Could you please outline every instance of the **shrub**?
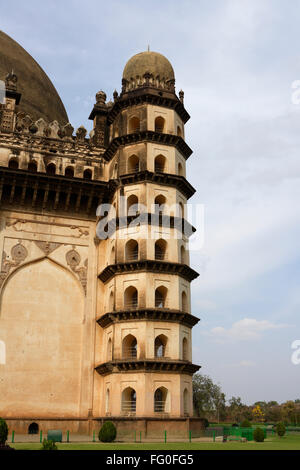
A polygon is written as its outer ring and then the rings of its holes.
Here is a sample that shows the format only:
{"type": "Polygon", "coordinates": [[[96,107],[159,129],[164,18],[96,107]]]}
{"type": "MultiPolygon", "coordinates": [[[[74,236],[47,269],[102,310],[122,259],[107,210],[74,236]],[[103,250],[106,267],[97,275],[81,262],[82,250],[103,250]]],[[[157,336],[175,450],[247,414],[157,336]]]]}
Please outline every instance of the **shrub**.
{"type": "Polygon", "coordinates": [[[254,429],[253,436],[254,441],[259,442],[264,442],[264,432],[262,428],[258,427],[254,429]]]}
{"type": "Polygon", "coordinates": [[[250,428],[251,426],[251,424],[249,420],[245,419],[246,420],[243,420],[240,426],[246,428],[250,428]]]}
{"type": "Polygon", "coordinates": [[[43,445],[42,450],[57,450],[57,447],[54,441],[53,440],[49,440],[45,439],[43,441],[43,445]]]}
{"type": "Polygon", "coordinates": [[[110,421],[106,421],[102,426],[99,432],[99,440],[103,442],[112,442],[115,440],[117,432],[116,429],[115,425],[110,421]]]}
{"type": "Polygon", "coordinates": [[[204,426],[205,428],[209,427],[209,422],[207,418],[203,418],[204,426]]]}
{"type": "Polygon", "coordinates": [[[276,426],[276,433],[277,433],[279,437],[281,437],[285,434],[286,430],[285,426],[282,422],[278,422],[276,426]]]}
{"type": "Polygon", "coordinates": [[[0,418],[0,445],[5,445],[6,439],[7,441],[8,433],[8,427],[6,422],[4,419],[0,418]]]}

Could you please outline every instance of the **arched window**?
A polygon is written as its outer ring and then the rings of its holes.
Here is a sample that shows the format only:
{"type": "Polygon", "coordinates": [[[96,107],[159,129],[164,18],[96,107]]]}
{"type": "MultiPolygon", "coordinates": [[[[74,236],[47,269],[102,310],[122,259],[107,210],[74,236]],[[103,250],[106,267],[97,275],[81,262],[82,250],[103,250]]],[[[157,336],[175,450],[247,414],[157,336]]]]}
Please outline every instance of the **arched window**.
{"type": "Polygon", "coordinates": [[[125,261],[134,261],[138,260],[138,242],[135,240],[130,240],[126,243],[125,248],[125,261]]]}
{"type": "Polygon", "coordinates": [[[165,308],[167,304],[166,299],[167,301],[167,288],[163,286],[159,286],[155,291],[155,307],[158,308],[165,308]]]}
{"type": "Polygon", "coordinates": [[[161,215],[165,212],[165,208],[166,200],[165,196],[161,195],[159,195],[155,197],[155,202],[154,200],[155,206],[155,213],[161,215]]]}
{"type": "Polygon", "coordinates": [[[154,412],[160,413],[169,412],[169,394],[168,390],[164,387],[160,387],[155,391],[154,396],[154,412]]]}
{"type": "Polygon", "coordinates": [[[132,194],[132,195],[129,196],[127,200],[127,210],[128,216],[133,215],[133,216],[137,215],[139,209],[138,204],[138,198],[137,196],[132,194]]]}
{"type": "Polygon", "coordinates": [[[92,170],[90,169],[85,169],[83,174],[83,178],[87,180],[91,180],[92,178],[92,170]]]}
{"type": "Polygon", "coordinates": [[[163,133],[164,132],[165,120],[165,119],[160,116],[155,119],[155,132],[163,133]]]}
{"type": "Polygon", "coordinates": [[[186,261],[186,251],[184,247],[185,246],[181,246],[180,253],[180,262],[183,264],[187,264],[186,261]]]}
{"type": "Polygon", "coordinates": [[[70,166],[68,166],[67,168],[66,166],[65,172],[65,176],[69,178],[70,178],[74,177],[74,167],[70,166]]]}
{"type": "Polygon", "coordinates": [[[111,361],[112,359],[112,341],[110,337],[107,344],[107,361],[111,361]]]}
{"type": "Polygon", "coordinates": [[[128,159],[128,173],[134,173],[139,171],[139,157],[136,155],[131,155],[128,159]]]}
{"type": "Polygon", "coordinates": [[[114,311],[114,292],[112,291],[110,292],[109,301],[109,311],[114,311]]]}
{"type": "Polygon", "coordinates": [[[31,173],[36,173],[37,171],[37,165],[36,161],[31,161],[30,163],[29,161],[28,167],[28,171],[33,172],[31,173]]]}
{"type": "Polygon", "coordinates": [[[182,341],[182,359],[184,360],[188,360],[188,342],[186,337],[184,337],[182,341]]]}
{"type": "Polygon", "coordinates": [[[133,133],[141,131],[140,130],[140,120],[139,118],[135,116],[136,117],[132,117],[129,122],[129,133],[133,133]]]}
{"type": "Polygon", "coordinates": [[[161,334],[155,338],[155,342],[154,346],[155,352],[155,357],[165,357],[166,355],[166,348],[168,339],[165,335],[161,334]]]}
{"type": "Polygon", "coordinates": [[[14,169],[18,169],[19,168],[19,164],[17,159],[15,158],[11,158],[9,161],[8,168],[14,169]]]}
{"type": "Polygon", "coordinates": [[[179,161],[178,166],[178,175],[183,176],[184,176],[183,167],[181,163],[179,161]]]}
{"type": "Polygon", "coordinates": [[[106,391],[105,409],[105,412],[108,413],[109,413],[110,405],[110,392],[108,388],[106,391]]]}
{"type": "Polygon", "coordinates": [[[188,301],[186,293],[183,291],[181,296],[182,298],[182,310],[183,312],[187,312],[188,310],[188,301]]]}
{"type": "Polygon", "coordinates": [[[184,415],[189,415],[189,396],[188,391],[185,387],[183,394],[183,403],[184,415]]]}
{"type": "Polygon", "coordinates": [[[182,137],[182,131],[180,126],[177,126],[177,135],[181,137],[182,137]]]}
{"type": "Polygon", "coordinates": [[[126,358],[132,359],[137,358],[137,341],[135,337],[133,335],[129,334],[123,339],[122,344],[122,358],[124,359],[128,359],[126,358]]]}
{"type": "Polygon", "coordinates": [[[167,242],[165,240],[161,239],[160,239],[155,242],[155,259],[158,260],[164,260],[166,257],[167,242]]]}
{"type": "Polygon", "coordinates": [[[124,306],[126,309],[137,308],[138,306],[138,292],[136,288],[132,286],[131,286],[127,288],[124,293],[124,306]]]}
{"type": "Polygon", "coordinates": [[[28,434],[38,434],[39,428],[38,424],[34,422],[30,424],[28,428],[28,434]]]}
{"type": "Polygon", "coordinates": [[[133,388],[129,387],[125,388],[122,393],[121,409],[123,413],[135,413],[136,411],[136,392],[133,388]]]}
{"type": "Polygon", "coordinates": [[[162,155],[158,155],[157,157],[156,155],[154,162],[154,166],[155,172],[164,172],[166,167],[166,158],[162,155]]]}
{"type": "Polygon", "coordinates": [[[49,163],[46,168],[46,173],[49,175],[55,175],[56,171],[56,165],[53,163],[49,163]]]}

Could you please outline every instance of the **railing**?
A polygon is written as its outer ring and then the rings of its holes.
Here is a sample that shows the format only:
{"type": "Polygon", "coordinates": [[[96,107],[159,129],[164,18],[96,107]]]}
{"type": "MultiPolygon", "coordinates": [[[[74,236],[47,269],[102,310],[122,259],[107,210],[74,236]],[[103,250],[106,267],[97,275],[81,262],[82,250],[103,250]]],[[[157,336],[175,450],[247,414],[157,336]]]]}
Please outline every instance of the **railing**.
{"type": "Polygon", "coordinates": [[[137,349],[134,347],[130,347],[128,348],[124,348],[122,352],[122,358],[137,358],[137,349]]]}
{"type": "Polygon", "coordinates": [[[126,258],[125,261],[134,261],[138,260],[138,251],[135,251],[129,254],[127,254],[125,258],[126,258]]]}
{"type": "Polygon", "coordinates": [[[128,167],[128,172],[130,173],[139,172],[139,164],[133,166],[129,168],[128,167]]]}
{"type": "Polygon", "coordinates": [[[136,402],[134,401],[130,401],[130,400],[128,401],[122,401],[121,410],[124,413],[135,413],[136,411],[136,402]]]}
{"type": "Polygon", "coordinates": [[[167,259],[168,256],[167,253],[155,253],[155,260],[162,260],[167,259]]]}
{"type": "Polygon", "coordinates": [[[164,300],[155,300],[155,308],[167,308],[168,306],[168,302],[164,300]]]}
{"type": "Polygon", "coordinates": [[[130,301],[126,301],[124,304],[125,309],[131,309],[138,308],[138,301],[136,300],[132,300],[130,301]]]}
{"type": "Polygon", "coordinates": [[[164,401],[155,401],[154,404],[154,412],[158,412],[162,413],[165,412],[165,406],[166,402],[164,401]]]}
{"type": "Polygon", "coordinates": [[[163,165],[155,164],[155,172],[164,172],[164,167],[163,165]]]}

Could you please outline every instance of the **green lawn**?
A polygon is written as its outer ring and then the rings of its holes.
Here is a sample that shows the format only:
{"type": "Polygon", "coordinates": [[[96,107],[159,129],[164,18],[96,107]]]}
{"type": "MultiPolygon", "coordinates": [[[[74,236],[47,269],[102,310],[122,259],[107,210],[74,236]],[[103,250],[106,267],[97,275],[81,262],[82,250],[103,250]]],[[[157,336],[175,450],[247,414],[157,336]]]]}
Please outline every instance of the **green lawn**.
{"type": "MultiPolygon", "coordinates": [[[[59,450],[300,450],[300,436],[296,435],[290,435],[282,438],[275,437],[271,437],[262,443],[248,442],[250,443],[231,442],[223,443],[219,442],[211,443],[202,442],[182,443],[178,442],[162,443],[114,443],[110,444],[96,443],[58,443],[57,445],[59,450]]],[[[26,450],[38,450],[41,448],[41,444],[37,443],[8,443],[17,449],[26,450]]]]}

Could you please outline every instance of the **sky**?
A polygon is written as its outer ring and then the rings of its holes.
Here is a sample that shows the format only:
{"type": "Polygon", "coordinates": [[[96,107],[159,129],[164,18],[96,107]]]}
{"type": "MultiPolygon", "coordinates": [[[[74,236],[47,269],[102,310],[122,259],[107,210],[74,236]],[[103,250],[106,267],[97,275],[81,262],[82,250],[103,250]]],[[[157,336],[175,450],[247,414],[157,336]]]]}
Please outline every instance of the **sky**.
{"type": "Polygon", "coordinates": [[[148,49],[162,53],[171,61],[175,71],[177,92],[182,88],[185,93],[185,106],[191,116],[185,130],[185,139],[194,152],[187,162],[187,178],[197,191],[190,201],[191,221],[197,228],[197,235],[191,242],[191,266],[201,274],[192,284],[192,313],[202,319],[193,330],[193,362],[202,365],[201,372],[220,384],[227,398],[238,395],[247,405],[259,400],[283,402],[300,398],[300,364],[292,363],[292,343],[300,338],[300,95],[297,91],[300,87],[300,1],[286,2],[275,0],[153,0],[109,0],[20,1],[14,0],[13,9],[8,1],[0,0],[0,28],[23,46],[43,68],[53,82],[64,103],[71,123],[76,128],[82,124],[90,131],[93,123],[87,120],[98,90],[103,89],[110,100],[115,88],[120,92],[122,72],[126,62],[133,54],[148,49]]]}

